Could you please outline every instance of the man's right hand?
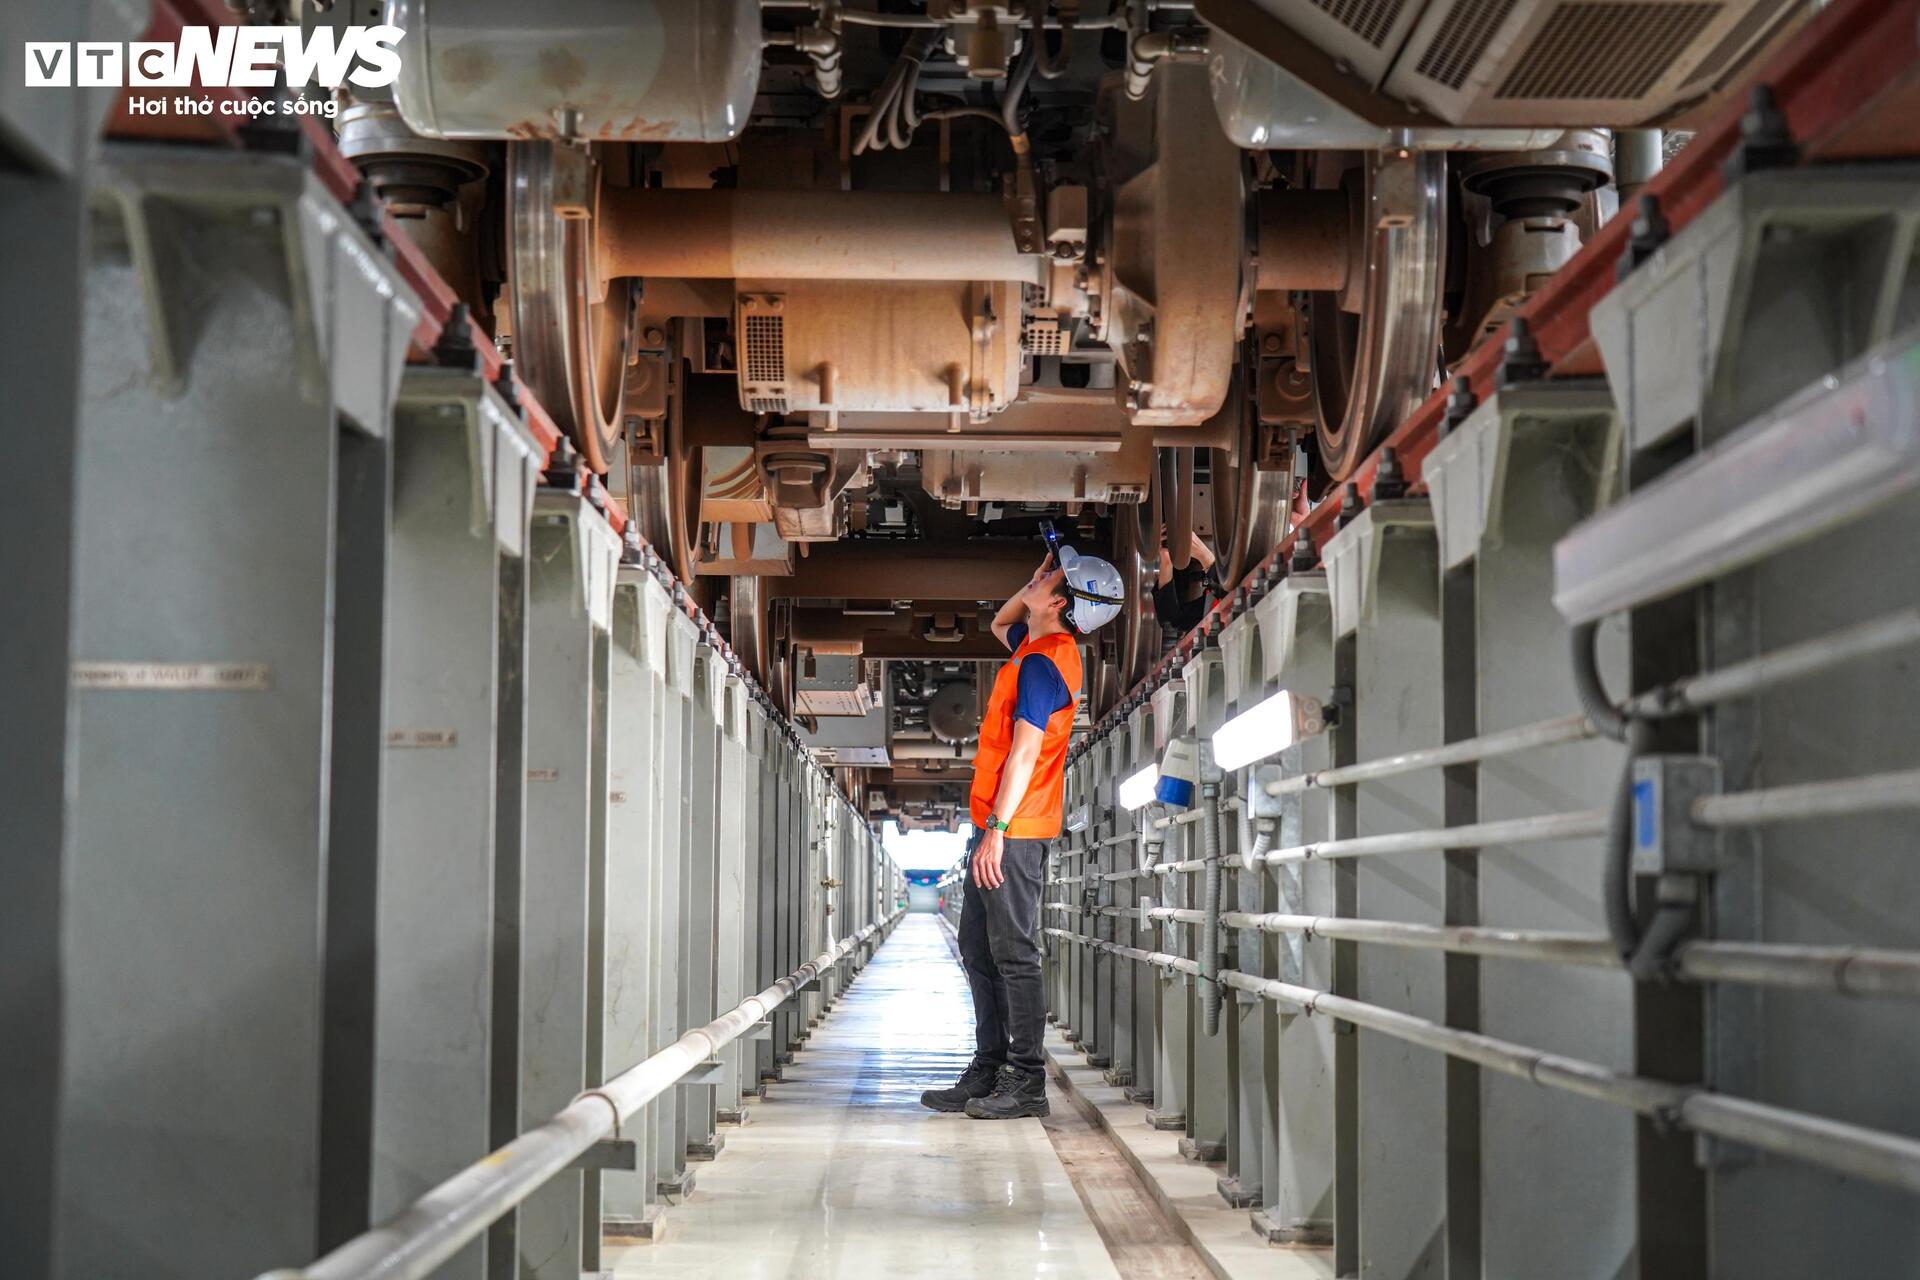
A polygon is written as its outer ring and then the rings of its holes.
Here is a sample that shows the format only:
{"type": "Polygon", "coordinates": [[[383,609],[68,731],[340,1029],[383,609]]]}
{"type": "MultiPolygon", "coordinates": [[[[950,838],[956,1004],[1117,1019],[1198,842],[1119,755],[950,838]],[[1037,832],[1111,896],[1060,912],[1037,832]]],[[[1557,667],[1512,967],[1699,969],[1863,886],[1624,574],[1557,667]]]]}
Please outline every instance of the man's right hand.
{"type": "Polygon", "coordinates": [[[972,865],[972,874],[976,887],[982,890],[993,890],[1005,882],[1001,864],[1004,847],[1004,833],[997,828],[985,830],[975,849],[972,865]]]}

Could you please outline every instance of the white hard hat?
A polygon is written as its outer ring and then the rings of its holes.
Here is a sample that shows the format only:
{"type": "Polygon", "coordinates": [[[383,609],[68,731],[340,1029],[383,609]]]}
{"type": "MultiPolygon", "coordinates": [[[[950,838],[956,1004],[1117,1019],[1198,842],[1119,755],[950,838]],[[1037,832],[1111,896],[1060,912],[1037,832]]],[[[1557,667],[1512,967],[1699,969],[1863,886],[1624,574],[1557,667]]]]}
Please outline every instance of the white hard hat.
{"type": "Polygon", "coordinates": [[[1125,602],[1125,590],[1120,571],[1105,559],[1080,555],[1069,545],[1062,545],[1058,551],[1059,562],[1072,603],[1068,616],[1075,631],[1081,634],[1089,633],[1118,615],[1125,602]]]}

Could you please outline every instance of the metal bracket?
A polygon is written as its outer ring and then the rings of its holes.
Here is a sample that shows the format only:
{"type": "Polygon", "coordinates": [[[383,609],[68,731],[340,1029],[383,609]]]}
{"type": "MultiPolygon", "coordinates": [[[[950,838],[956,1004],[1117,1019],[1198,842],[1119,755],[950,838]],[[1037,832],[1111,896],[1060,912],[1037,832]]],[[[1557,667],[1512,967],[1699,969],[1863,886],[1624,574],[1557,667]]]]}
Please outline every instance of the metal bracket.
{"type": "Polygon", "coordinates": [[[1345,527],[1338,530],[1323,547],[1323,558],[1327,565],[1335,639],[1349,635],[1372,621],[1384,542],[1388,536],[1432,535],[1434,515],[1426,499],[1390,499],[1377,501],[1364,509],[1345,527]]]}
{"type": "Polygon", "coordinates": [[[640,1167],[636,1140],[625,1138],[605,1138],[596,1142],[573,1160],[567,1168],[578,1170],[600,1170],[637,1171],[640,1167]]]}
{"type": "Polygon", "coordinates": [[[1593,381],[1526,382],[1490,394],[1463,424],[1439,440],[1421,466],[1438,535],[1443,568],[1455,568],[1504,541],[1504,506],[1511,485],[1540,483],[1536,460],[1542,445],[1524,445],[1519,463],[1513,461],[1517,438],[1549,439],[1557,465],[1556,484],[1579,496],[1585,509],[1597,509],[1610,499],[1617,474],[1621,433],[1618,414],[1604,386],[1593,381]]]}
{"type": "Polygon", "coordinates": [[[677,1081],[679,1085],[696,1087],[713,1086],[718,1085],[724,1068],[727,1064],[719,1058],[711,1058],[696,1065],[677,1081]]]}
{"type": "Polygon", "coordinates": [[[583,147],[555,146],[551,148],[553,212],[558,218],[584,220],[591,215],[595,203],[596,167],[589,152],[583,147]]]}
{"type": "Polygon", "coordinates": [[[1285,769],[1277,763],[1268,762],[1253,766],[1246,794],[1248,804],[1247,816],[1252,822],[1277,821],[1285,817],[1285,796],[1268,793],[1268,784],[1280,782],[1286,775],[1285,769]]]}

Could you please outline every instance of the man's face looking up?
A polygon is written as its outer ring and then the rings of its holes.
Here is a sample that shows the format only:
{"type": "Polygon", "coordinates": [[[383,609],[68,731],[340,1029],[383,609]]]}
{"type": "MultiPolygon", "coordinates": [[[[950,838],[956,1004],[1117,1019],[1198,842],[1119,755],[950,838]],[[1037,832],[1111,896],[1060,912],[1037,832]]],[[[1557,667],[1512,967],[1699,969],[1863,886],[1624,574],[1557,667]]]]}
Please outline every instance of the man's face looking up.
{"type": "Polygon", "coordinates": [[[1064,597],[1056,594],[1064,580],[1064,570],[1052,568],[1037,575],[1021,592],[1021,599],[1031,616],[1043,616],[1055,614],[1066,604],[1064,597]]]}

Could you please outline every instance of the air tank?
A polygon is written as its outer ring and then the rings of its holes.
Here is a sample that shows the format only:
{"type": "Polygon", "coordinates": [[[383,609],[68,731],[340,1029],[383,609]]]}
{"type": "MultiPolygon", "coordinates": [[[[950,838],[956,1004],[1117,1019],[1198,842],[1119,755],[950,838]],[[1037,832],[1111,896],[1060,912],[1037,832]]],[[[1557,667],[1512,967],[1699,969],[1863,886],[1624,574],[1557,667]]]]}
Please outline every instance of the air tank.
{"type": "Polygon", "coordinates": [[[394,93],[407,126],[423,136],[442,139],[573,138],[618,141],[723,141],[743,129],[755,95],[763,42],[757,0],[504,0],[388,0],[387,21],[407,33],[399,46],[403,68],[394,93]]]}

